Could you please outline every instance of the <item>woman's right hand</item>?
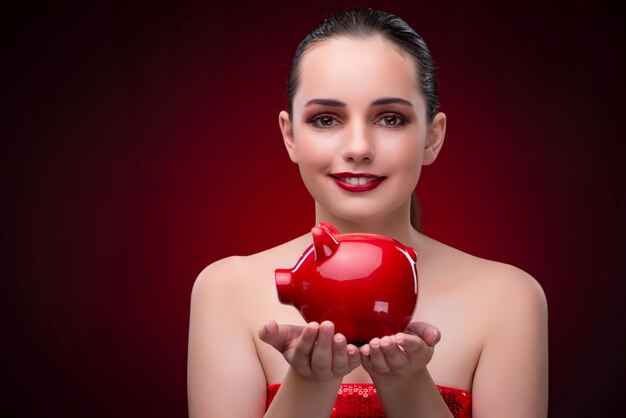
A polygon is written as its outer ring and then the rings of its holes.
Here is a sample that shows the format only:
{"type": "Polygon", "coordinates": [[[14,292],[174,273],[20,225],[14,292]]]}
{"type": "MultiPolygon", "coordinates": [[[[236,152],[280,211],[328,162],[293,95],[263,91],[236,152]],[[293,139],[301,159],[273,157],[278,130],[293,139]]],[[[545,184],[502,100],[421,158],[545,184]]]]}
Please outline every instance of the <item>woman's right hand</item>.
{"type": "Polygon", "coordinates": [[[309,323],[305,326],[281,325],[272,320],[267,322],[259,331],[259,336],[261,340],[271,345],[283,355],[295,373],[303,377],[318,380],[328,380],[336,378],[341,378],[361,364],[361,357],[357,347],[347,343],[346,339],[341,333],[334,334],[334,324],[329,321],[325,321],[320,324],[313,322],[309,323]]]}

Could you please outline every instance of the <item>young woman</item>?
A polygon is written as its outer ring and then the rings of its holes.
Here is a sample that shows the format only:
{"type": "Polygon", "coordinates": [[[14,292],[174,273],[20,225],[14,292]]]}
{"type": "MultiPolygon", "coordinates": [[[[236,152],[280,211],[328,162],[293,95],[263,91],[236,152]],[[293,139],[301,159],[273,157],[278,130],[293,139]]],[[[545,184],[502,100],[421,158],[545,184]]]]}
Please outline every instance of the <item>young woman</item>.
{"type": "Polygon", "coordinates": [[[547,405],[547,310],[544,294],[534,278],[514,267],[473,257],[429,238],[412,225],[412,197],[423,165],[434,163],[445,139],[446,116],[438,110],[437,86],[432,59],[425,43],[402,19],[373,9],[353,9],[330,16],[303,40],[294,57],[288,87],[289,109],[279,114],[279,124],[289,157],[298,165],[304,183],[315,200],[316,222],[329,222],[342,232],[369,232],[387,235],[418,251],[419,299],[412,322],[403,333],[374,339],[360,348],[347,343],[330,322],[306,324],[295,308],[278,303],[273,269],[293,266],[312,240],[309,233],[269,250],[246,257],[230,257],[210,265],[198,277],[192,293],[188,373],[189,412],[192,417],[326,417],[331,416],[444,417],[546,417],[547,405]]]}

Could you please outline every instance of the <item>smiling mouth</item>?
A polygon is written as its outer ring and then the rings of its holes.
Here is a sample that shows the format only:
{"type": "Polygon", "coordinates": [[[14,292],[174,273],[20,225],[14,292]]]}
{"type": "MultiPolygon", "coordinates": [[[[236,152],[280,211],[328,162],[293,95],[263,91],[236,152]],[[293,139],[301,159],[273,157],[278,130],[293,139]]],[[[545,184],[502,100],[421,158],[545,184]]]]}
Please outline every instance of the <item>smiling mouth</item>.
{"type": "Polygon", "coordinates": [[[363,192],[371,190],[377,187],[387,177],[374,175],[367,173],[337,173],[328,175],[334,179],[337,185],[343,189],[352,192],[363,192]]]}
{"type": "Polygon", "coordinates": [[[342,181],[348,183],[352,185],[364,185],[378,180],[380,178],[378,177],[351,177],[331,176],[342,181]]]}

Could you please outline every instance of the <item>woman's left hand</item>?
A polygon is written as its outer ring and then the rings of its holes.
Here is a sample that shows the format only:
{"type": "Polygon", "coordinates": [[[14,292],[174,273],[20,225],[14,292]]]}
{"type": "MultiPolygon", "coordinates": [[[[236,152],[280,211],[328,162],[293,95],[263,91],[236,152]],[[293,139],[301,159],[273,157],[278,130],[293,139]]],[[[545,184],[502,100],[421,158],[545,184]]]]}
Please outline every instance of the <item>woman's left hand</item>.
{"type": "Polygon", "coordinates": [[[432,325],[422,322],[413,322],[408,325],[404,332],[380,338],[374,338],[367,344],[360,347],[361,361],[364,368],[369,373],[373,380],[378,380],[390,378],[408,378],[423,370],[432,358],[434,351],[434,346],[439,342],[441,335],[438,329],[432,325]]]}

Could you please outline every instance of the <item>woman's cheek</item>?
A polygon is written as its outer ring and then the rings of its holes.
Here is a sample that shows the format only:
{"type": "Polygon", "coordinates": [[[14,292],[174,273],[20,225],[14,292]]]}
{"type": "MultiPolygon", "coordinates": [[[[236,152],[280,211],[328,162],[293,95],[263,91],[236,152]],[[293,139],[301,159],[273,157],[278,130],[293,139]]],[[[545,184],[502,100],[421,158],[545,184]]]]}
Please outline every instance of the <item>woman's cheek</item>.
{"type": "Polygon", "coordinates": [[[324,141],[323,138],[316,138],[306,141],[302,141],[301,145],[299,162],[304,165],[313,169],[322,170],[328,168],[332,165],[333,159],[336,152],[332,146],[331,141],[324,141]]]}
{"type": "Polygon", "coordinates": [[[403,176],[405,178],[407,183],[414,188],[417,184],[421,174],[422,166],[422,158],[417,149],[413,150],[408,150],[406,155],[410,157],[405,160],[402,165],[404,166],[402,178],[403,176]]]}

